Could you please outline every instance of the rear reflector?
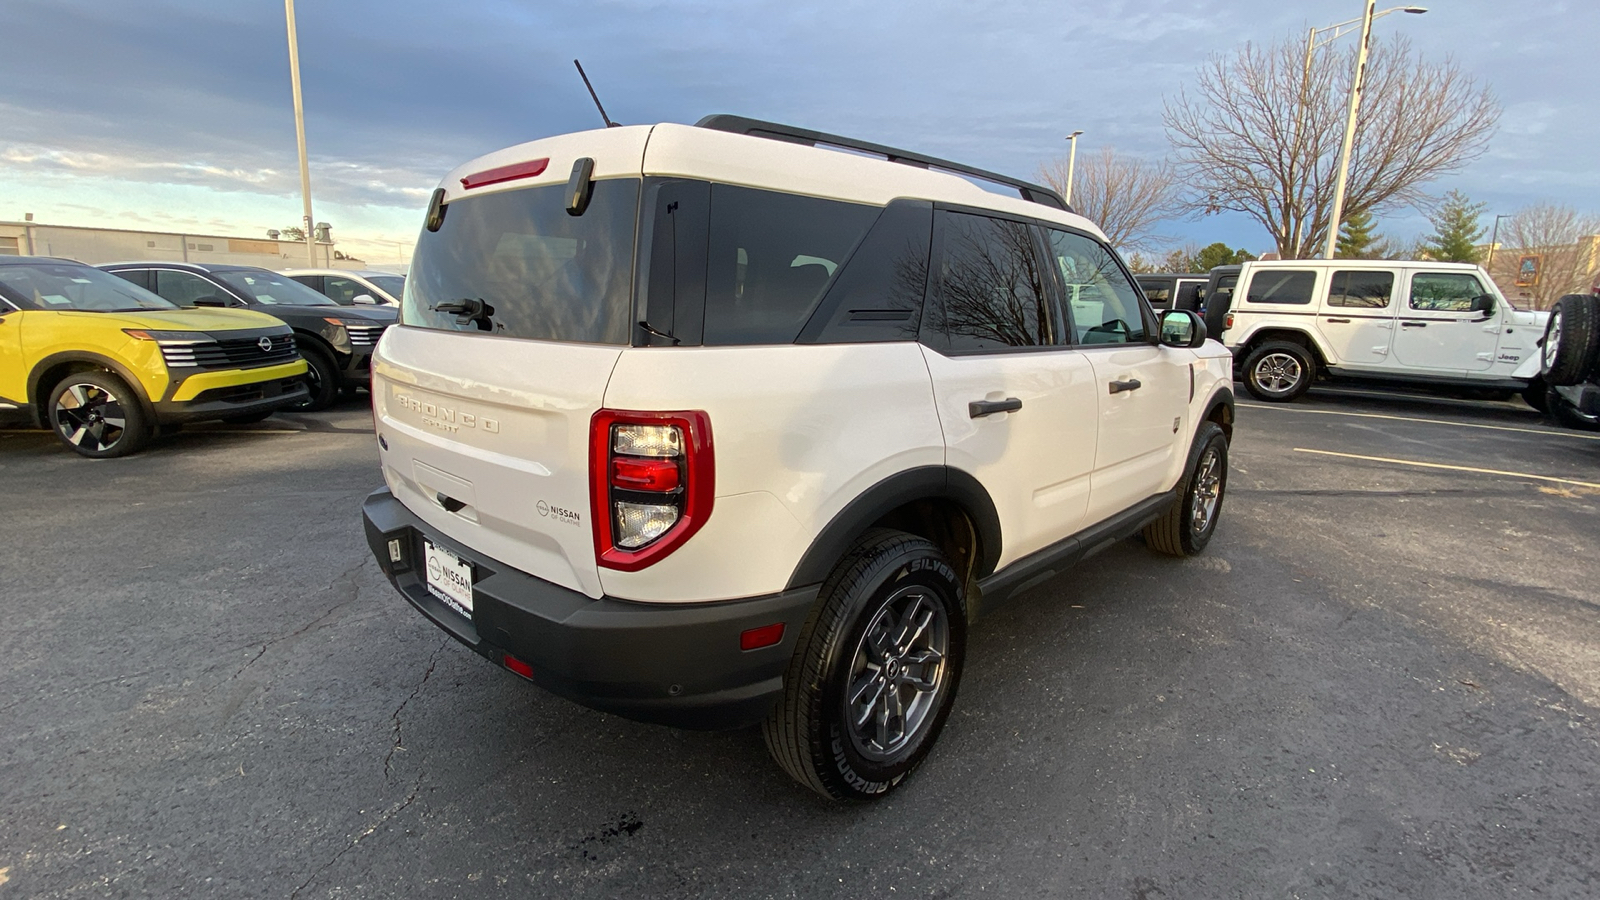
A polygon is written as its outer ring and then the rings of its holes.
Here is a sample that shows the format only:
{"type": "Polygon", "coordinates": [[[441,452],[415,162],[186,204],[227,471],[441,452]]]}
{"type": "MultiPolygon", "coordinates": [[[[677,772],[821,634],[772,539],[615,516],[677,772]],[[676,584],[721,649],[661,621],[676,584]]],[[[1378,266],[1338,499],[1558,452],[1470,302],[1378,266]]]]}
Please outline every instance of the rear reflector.
{"type": "Polygon", "coordinates": [[[740,634],[740,649],[747,651],[775,645],[781,642],[785,628],[785,624],[781,622],[747,630],[740,634]]]}
{"type": "Polygon", "coordinates": [[[549,162],[548,157],[490,169],[465,176],[459,180],[465,190],[508,181],[537,176],[545,171],[549,162]]]}
{"type": "Polygon", "coordinates": [[[529,664],[509,654],[505,654],[503,657],[504,666],[513,672],[523,677],[531,680],[533,676],[533,669],[529,664]]]}

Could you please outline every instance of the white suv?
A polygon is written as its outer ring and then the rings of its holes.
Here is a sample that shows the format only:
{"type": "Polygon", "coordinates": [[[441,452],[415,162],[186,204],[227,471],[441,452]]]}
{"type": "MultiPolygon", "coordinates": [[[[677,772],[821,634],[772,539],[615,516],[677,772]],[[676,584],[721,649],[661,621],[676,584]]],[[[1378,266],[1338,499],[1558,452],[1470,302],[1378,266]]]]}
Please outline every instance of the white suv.
{"type": "Polygon", "coordinates": [[[1485,396],[1523,394],[1531,405],[1543,410],[1546,388],[1539,376],[1539,345],[1548,313],[1514,309],[1479,266],[1460,263],[1315,259],[1250,262],[1213,269],[1206,295],[1206,322],[1210,329],[1236,356],[1239,376],[1252,396],[1269,401],[1291,401],[1304,394],[1319,375],[1342,380],[1433,388],[1485,396]]]}
{"type": "Polygon", "coordinates": [[[1201,551],[1214,532],[1224,493],[1233,405],[1228,355],[1191,311],[1155,317],[1101,233],[1046,188],[914,153],[754,120],[715,115],[698,124],[621,127],[549,138],[498,151],[453,171],[433,195],[403,297],[402,324],[385,335],[374,363],[374,408],[385,483],[363,505],[369,544],[394,584],[430,620],[498,665],[584,705],[640,720],[700,729],[762,724],[772,755],[800,782],[835,799],[886,793],[920,763],[941,730],[961,677],[967,628],[982,610],[1141,529],[1152,548],[1178,556],[1201,551]],[[950,172],[1010,188],[1003,197],[950,172]]]}

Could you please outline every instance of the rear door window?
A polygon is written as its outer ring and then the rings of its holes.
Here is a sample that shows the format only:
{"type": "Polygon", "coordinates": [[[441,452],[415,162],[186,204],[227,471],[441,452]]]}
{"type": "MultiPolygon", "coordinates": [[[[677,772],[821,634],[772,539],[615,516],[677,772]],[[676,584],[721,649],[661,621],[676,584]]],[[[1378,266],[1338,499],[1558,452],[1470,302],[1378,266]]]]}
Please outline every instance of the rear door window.
{"type": "Polygon", "coordinates": [[[1335,271],[1331,278],[1327,305],[1331,307],[1373,309],[1384,309],[1389,307],[1393,291],[1394,275],[1390,272],[1358,271],[1335,271]]]}
{"type": "Polygon", "coordinates": [[[838,274],[802,335],[801,341],[821,343],[855,343],[916,340],[926,287],[933,219],[931,202],[901,199],[891,202],[838,274]]]}
{"type": "Polygon", "coordinates": [[[819,303],[836,272],[881,213],[883,208],[722,184],[711,186],[703,343],[710,346],[793,343],[819,303]]]}
{"type": "Polygon", "coordinates": [[[1305,305],[1311,303],[1317,275],[1314,270],[1289,270],[1272,269],[1255,271],[1247,291],[1247,300],[1251,303],[1298,305],[1305,305]]]}
{"type": "Polygon", "coordinates": [[[992,352],[1055,344],[1054,324],[1044,290],[1034,227],[1024,223],[965,213],[947,212],[941,214],[937,307],[932,323],[951,353],[992,352]]]}
{"type": "Polygon", "coordinates": [[[154,289],[157,294],[179,306],[192,307],[197,300],[209,298],[224,300],[237,306],[237,302],[224,289],[199,276],[189,272],[165,269],[158,269],[153,272],[155,283],[154,289]]]}
{"type": "Polygon", "coordinates": [[[589,205],[580,217],[567,213],[564,183],[457,198],[448,204],[438,232],[421,231],[412,262],[400,320],[410,326],[549,341],[608,344],[627,344],[633,325],[631,294],[640,180],[623,178],[595,181],[589,205]]]}

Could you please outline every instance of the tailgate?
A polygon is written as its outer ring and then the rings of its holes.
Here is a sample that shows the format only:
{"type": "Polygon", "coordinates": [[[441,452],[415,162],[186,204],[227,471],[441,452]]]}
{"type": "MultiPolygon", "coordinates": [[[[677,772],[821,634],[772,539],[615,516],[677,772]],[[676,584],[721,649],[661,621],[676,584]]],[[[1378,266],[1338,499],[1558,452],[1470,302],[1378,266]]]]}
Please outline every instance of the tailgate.
{"type": "Polygon", "coordinates": [[[466,546],[527,573],[596,598],[601,596],[589,509],[588,456],[589,426],[622,348],[617,346],[541,342],[409,327],[389,328],[374,358],[372,388],[374,413],[385,480],[395,496],[427,524],[466,546]]]}

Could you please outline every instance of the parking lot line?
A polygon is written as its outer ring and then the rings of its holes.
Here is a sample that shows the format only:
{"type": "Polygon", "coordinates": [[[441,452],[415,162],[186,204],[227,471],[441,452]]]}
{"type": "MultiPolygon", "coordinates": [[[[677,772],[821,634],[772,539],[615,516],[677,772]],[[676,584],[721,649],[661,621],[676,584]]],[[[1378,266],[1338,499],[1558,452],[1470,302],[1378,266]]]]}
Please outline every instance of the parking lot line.
{"type": "Polygon", "coordinates": [[[1460,422],[1427,418],[1384,414],[1351,412],[1339,410],[1328,410],[1310,409],[1274,404],[1238,403],[1238,407],[1244,408],[1312,414],[1329,415],[1414,422],[1460,427],[1545,435],[1595,441],[1600,440],[1600,435],[1567,430],[1545,429],[1460,422]]]}
{"type": "Polygon", "coordinates": [[[1365,461],[1389,463],[1399,465],[1475,473],[1535,480],[1599,489],[1600,484],[1550,476],[1510,471],[1410,460],[1353,454],[1331,451],[1296,447],[1294,452],[1300,452],[1365,461]]]}

